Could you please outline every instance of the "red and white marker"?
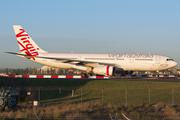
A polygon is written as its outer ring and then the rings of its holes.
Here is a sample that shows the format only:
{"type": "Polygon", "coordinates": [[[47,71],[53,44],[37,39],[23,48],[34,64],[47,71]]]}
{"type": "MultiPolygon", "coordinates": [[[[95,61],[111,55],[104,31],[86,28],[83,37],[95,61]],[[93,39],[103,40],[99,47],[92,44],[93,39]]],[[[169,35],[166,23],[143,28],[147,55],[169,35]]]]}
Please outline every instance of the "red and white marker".
{"type": "Polygon", "coordinates": [[[3,75],[1,76],[12,78],[66,78],[81,79],[109,79],[109,77],[103,76],[82,76],[68,75],[3,75]]]}

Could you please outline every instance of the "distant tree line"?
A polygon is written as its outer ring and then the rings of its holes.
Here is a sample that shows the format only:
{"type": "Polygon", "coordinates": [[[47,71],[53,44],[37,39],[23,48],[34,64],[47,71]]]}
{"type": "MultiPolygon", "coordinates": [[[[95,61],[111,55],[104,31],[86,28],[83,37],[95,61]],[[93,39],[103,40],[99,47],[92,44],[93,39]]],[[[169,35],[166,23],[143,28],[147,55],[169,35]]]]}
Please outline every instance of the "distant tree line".
{"type": "Polygon", "coordinates": [[[78,70],[71,70],[71,71],[67,69],[63,69],[57,68],[56,69],[52,68],[47,68],[46,70],[35,68],[28,68],[28,67],[24,69],[23,68],[13,69],[9,69],[7,68],[3,71],[7,74],[18,75],[73,75],[78,73],[76,71],[78,70]]]}
{"type": "MultiPolygon", "coordinates": [[[[7,69],[1,69],[0,73],[1,72],[5,72],[8,76],[8,74],[17,75],[77,75],[75,74],[79,75],[83,73],[83,71],[76,70],[62,69],[58,68],[54,69],[55,68],[50,67],[45,70],[44,69],[32,68],[28,68],[28,67],[24,69],[23,68],[13,69],[5,68],[7,69]]],[[[149,71],[135,71],[134,74],[167,74],[165,75],[176,74],[180,74],[180,72],[177,71],[180,71],[180,69],[172,68],[173,69],[168,69],[160,71],[158,72],[160,73],[158,73],[155,71],[147,72],[149,71]]]]}

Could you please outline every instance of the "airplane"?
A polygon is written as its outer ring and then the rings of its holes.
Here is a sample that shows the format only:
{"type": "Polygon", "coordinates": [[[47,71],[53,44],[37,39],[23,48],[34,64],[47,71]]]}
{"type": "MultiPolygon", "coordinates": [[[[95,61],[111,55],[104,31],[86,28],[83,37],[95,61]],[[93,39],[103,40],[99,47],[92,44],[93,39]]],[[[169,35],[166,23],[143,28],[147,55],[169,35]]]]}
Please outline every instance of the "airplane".
{"type": "Polygon", "coordinates": [[[95,53],[97,54],[91,53],[49,53],[40,48],[33,40],[25,31],[20,25],[13,25],[18,44],[19,44],[20,52],[14,53],[16,52],[5,52],[7,53],[14,54],[16,55],[40,64],[52,67],[66,69],[76,69],[85,71],[86,75],[99,75],[108,76],[120,74],[122,75],[130,73],[131,74],[135,71],[157,71],[166,69],[171,68],[177,65],[177,64],[174,60],[169,57],[160,55],[152,54],[143,54],[139,53],[135,54],[103,54],[95,53]]]}

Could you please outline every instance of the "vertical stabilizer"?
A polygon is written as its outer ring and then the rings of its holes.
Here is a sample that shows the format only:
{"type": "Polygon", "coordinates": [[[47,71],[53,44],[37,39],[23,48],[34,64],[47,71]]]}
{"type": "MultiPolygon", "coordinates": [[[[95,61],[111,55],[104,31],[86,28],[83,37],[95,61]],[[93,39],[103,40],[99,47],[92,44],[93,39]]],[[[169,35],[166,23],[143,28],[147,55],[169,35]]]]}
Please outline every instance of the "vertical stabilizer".
{"type": "Polygon", "coordinates": [[[42,50],[32,39],[25,31],[20,25],[13,25],[13,26],[17,40],[18,44],[19,44],[20,52],[24,52],[28,55],[26,56],[32,56],[33,59],[35,58],[33,56],[35,56],[39,55],[39,53],[46,53],[46,51],[42,50]]]}

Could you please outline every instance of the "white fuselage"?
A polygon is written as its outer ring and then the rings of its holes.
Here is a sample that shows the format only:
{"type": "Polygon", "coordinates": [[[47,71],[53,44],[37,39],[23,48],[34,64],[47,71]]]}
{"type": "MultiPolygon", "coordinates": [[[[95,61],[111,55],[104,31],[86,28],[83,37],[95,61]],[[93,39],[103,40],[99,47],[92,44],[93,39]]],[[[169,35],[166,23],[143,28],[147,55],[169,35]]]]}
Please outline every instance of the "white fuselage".
{"type": "MultiPolygon", "coordinates": [[[[168,57],[160,55],[150,54],[99,54],[71,53],[39,53],[39,56],[51,58],[62,58],[76,60],[88,61],[100,63],[105,63],[116,64],[118,68],[119,67],[123,68],[126,71],[153,71],[167,69],[173,67],[177,65],[177,63],[168,57]]],[[[74,69],[87,70],[87,68],[83,66],[78,66],[74,64],[76,63],[63,63],[64,60],[60,60],[41,58],[37,58],[34,60],[31,58],[30,60],[34,62],[48,66],[59,68],[72,69],[70,68],[74,69]]],[[[97,67],[93,65],[92,67],[97,67]]],[[[96,66],[100,66],[102,65],[98,65],[96,66]]]]}

